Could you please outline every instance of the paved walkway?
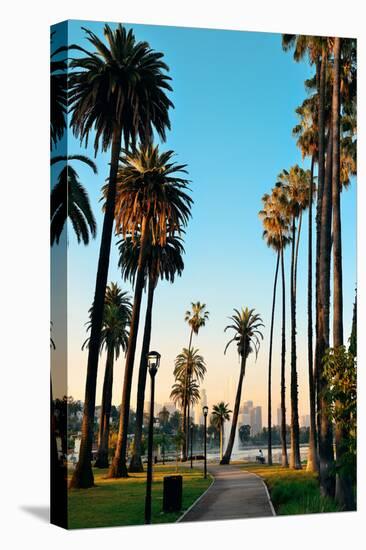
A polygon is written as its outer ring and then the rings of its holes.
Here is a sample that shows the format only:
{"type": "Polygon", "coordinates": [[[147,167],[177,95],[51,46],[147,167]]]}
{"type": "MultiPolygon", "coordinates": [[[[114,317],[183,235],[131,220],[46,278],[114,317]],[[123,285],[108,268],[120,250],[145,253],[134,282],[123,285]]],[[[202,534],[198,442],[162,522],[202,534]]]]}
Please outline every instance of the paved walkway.
{"type": "Polygon", "coordinates": [[[184,515],[180,521],[185,522],[219,520],[269,516],[273,516],[274,514],[265,485],[260,478],[253,474],[242,470],[235,466],[230,465],[220,466],[212,466],[208,465],[208,470],[215,478],[214,482],[200,500],[184,515]]]}

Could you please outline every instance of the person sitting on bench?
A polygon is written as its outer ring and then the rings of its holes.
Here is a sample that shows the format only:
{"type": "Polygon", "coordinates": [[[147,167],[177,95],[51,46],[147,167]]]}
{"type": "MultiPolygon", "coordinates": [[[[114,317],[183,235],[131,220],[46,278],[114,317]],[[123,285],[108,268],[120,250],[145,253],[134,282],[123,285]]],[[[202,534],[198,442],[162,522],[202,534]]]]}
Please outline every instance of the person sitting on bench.
{"type": "Polygon", "coordinates": [[[266,463],[265,462],[265,459],[262,451],[260,448],[259,453],[256,457],[256,461],[262,464],[266,463]]]}

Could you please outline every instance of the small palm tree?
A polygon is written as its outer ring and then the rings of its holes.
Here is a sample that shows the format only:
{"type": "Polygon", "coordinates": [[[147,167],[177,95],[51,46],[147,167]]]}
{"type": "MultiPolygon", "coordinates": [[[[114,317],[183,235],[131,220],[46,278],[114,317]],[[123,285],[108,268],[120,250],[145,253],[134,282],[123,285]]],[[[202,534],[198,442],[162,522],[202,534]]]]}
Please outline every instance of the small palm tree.
{"type": "Polygon", "coordinates": [[[260,341],[264,339],[260,327],[265,327],[259,314],[254,314],[255,309],[243,308],[240,311],[234,308],[234,314],[230,318],[232,323],[225,328],[225,332],[229,329],[234,331],[234,336],[227,344],[224,351],[224,354],[232,342],[237,343],[237,349],[241,362],[240,372],[233,415],[232,420],[232,424],[229,439],[224,456],[219,464],[229,464],[235,439],[242,389],[243,380],[245,375],[246,363],[249,354],[254,351],[257,357],[260,346],[260,341]]]}
{"type": "Polygon", "coordinates": [[[185,378],[178,378],[172,386],[172,390],[170,396],[174,403],[178,405],[182,409],[186,399],[188,399],[192,405],[198,402],[200,399],[199,384],[194,380],[192,380],[188,383],[186,383],[185,378]]]}
{"type": "Polygon", "coordinates": [[[96,235],[96,222],[90,204],[87,192],[84,187],[80,182],[76,171],[69,163],[76,160],[87,164],[96,175],[97,168],[94,162],[84,155],[73,155],[68,157],[62,156],[58,156],[51,159],[51,166],[61,161],[65,164],[60,173],[56,184],[52,190],[51,195],[51,244],[58,243],[66,221],[68,216],[76,234],[78,242],[83,241],[86,246],[89,242],[89,231],[94,239],[96,235]]]}
{"type": "MultiPolygon", "coordinates": [[[[190,351],[192,344],[192,340],[193,334],[198,335],[200,328],[204,327],[209,318],[209,313],[206,309],[206,304],[197,301],[191,303],[191,310],[187,310],[185,314],[185,320],[191,328],[190,333],[189,344],[188,348],[190,351]]],[[[189,425],[190,413],[189,406],[189,402],[187,399],[186,409],[184,409],[183,420],[183,430],[186,435],[186,441],[183,446],[182,451],[183,459],[185,459],[187,454],[187,450],[189,447],[189,442],[190,432],[189,425]]]]}
{"type": "MultiPolygon", "coordinates": [[[[178,355],[175,361],[174,377],[179,378],[187,377],[187,386],[189,386],[190,381],[195,377],[199,380],[203,380],[206,370],[205,362],[202,356],[198,354],[198,350],[190,347],[191,348],[184,348],[181,354],[178,355]]],[[[189,441],[188,437],[190,432],[189,428],[190,416],[190,402],[188,398],[184,400],[183,409],[183,416],[182,420],[183,426],[183,431],[186,436],[186,441],[182,448],[182,459],[186,460],[187,449],[189,448],[189,441]]]]}
{"type": "Polygon", "coordinates": [[[195,303],[193,301],[191,304],[191,310],[187,310],[185,314],[185,320],[191,328],[189,344],[188,349],[192,348],[191,347],[193,333],[197,335],[200,329],[205,326],[209,318],[209,313],[206,309],[206,304],[202,303],[202,305],[199,301],[195,303]]]}
{"type": "Polygon", "coordinates": [[[223,401],[213,406],[213,411],[211,417],[211,424],[216,427],[219,431],[220,435],[220,462],[223,457],[223,445],[224,425],[225,421],[230,421],[230,413],[233,413],[229,408],[229,404],[225,404],[223,401]]]}
{"type": "Polygon", "coordinates": [[[133,243],[140,242],[130,334],[127,352],[120,418],[119,434],[114,458],[109,473],[110,477],[128,477],[126,461],[128,422],[130,405],[131,387],[143,289],[145,284],[146,268],[151,249],[156,245],[164,247],[169,237],[180,233],[189,220],[192,200],[187,193],[188,181],[179,175],[186,172],[185,165],[178,165],[172,161],[173,151],[160,153],[158,146],[148,145],[140,145],[138,149],[133,149],[131,154],[125,152],[120,161],[115,210],[116,232],[125,237],[130,235],[133,243]]]}
{"type": "Polygon", "coordinates": [[[102,327],[105,291],[107,283],[114,218],[118,167],[122,141],[125,148],[135,144],[138,139],[146,142],[152,139],[153,129],[164,142],[166,137],[166,129],[170,127],[168,111],[173,105],[165,93],[171,91],[170,78],[166,73],[169,69],[162,59],[164,54],[153,51],[147,42],[137,42],[133,32],[120,25],[113,31],[109,25],[105,25],[104,32],[106,43],[88,29],[84,29],[87,39],[93,50],[89,51],[77,45],[73,46],[74,51],[80,52],[82,56],[71,59],[69,68],[68,97],[71,116],[71,127],[75,136],[87,145],[90,133],[94,134],[94,149],[96,155],[100,145],[104,152],[110,149],[111,158],[104,218],[95,287],[93,315],[90,336],[85,394],[85,401],[79,460],[71,481],[71,487],[86,488],[91,487],[94,483],[90,459],[91,455],[100,336],[102,327]]]}
{"type": "MultiPolygon", "coordinates": [[[[127,348],[132,306],[129,295],[125,292],[121,291],[117,284],[112,282],[107,286],[105,298],[105,304],[101,337],[101,352],[104,347],[107,353],[102,395],[102,402],[98,438],[98,451],[95,466],[101,468],[107,468],[109,464],[108,456],[109,444],[110,418],[112,399],[113,375],[114,361],[118,359],[121,350],[125,352],[127,348]]],[[[92,308],[90,308],[89,313],[88,331],[91,327],[92,308]]],[[[82,349],[88,346],[90,339],[88,338],[83,344],[82,349]]]]}

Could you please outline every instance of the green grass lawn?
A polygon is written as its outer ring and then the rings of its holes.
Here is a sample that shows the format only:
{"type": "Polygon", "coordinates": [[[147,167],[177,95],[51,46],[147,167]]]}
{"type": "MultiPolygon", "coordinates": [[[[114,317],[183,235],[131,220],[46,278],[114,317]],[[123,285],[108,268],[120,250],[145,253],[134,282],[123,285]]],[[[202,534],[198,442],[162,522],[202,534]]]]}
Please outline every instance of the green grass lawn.
{"type": "MultiPolygon", "coordinates": [[[[77,489],[69,489],[69,529],[138,525],[144,524],[144,512],[146,484],[146,473],[138,474],[132,474],[126,479],[106,479],[107,470],[94,469],[95,487],[83,490],[77,489]]],[[[163,476],[176,474],[176,467],[171,465],[159,465],[154,467],[152,491],[152,523],[167,523],[176,521],[179,517],[207,488],[211,482],[211,478],[204,479],[202,471],[195,469],[191,470],[185,466],[179,466],[178,474],[183,476],[183,494],[182,513],[162,513],[163,493],[163,476]]]]}
{"type": "Polygon", "coordinates": [[[339,509],[332,499],[321,497],[317,475],[304,470],[292,470],[283,468],[279,465],[271,466],[251,464],[241,466],[241,467],[262,477],[268,487],[273,505],[277,515],[286,515],[316,513],[327,512],[337,512],[339,509]]]}

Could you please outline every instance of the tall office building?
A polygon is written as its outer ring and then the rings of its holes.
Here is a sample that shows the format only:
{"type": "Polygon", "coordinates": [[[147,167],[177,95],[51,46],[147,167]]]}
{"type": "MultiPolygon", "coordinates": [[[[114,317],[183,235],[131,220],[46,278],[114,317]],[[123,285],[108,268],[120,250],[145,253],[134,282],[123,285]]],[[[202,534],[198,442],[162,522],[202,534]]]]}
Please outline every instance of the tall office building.
{"type": "Polygon", "coordinates": [[[262,407],[260,406],[256,406],[251,409],[251,424],[250,422],[251,428],[251,434],[252,436],[256,435],[262,431],[262,407]]]}
{"type": "Polygon", "coordinates": [[[280,404],[277,409],[277,425],[280,426],[281,426],[282,420],[282,414],[280,406],[280,404]]]}

